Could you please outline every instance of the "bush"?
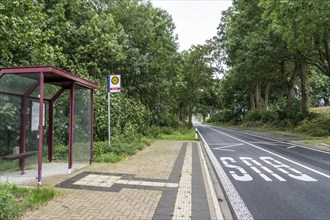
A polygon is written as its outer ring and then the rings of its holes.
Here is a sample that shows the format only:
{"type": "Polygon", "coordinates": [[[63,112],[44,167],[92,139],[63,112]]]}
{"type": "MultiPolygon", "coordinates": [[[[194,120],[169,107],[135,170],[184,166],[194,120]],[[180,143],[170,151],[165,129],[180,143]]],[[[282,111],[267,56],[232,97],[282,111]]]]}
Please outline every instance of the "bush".
{"type": "Polygon", "coordinates": [[[315,114],[311,114],[311,116],[300,122],[298,127],[297,127],[296,131],[305,133],[312,136],[319,137],[326,136],[330,136],[330,115],[324,114],[317,114],[313,113],[315,114]]]}
{"type": "Polygon", "coordinates": [[[14,219],[22,212],[27,209],[39,206],[43,204],[55,196],[55,190],[51,188],[38,188],[34,189],[20,188],[13,184],[0,184],[0,219],[4,219],[9,220],[14,219]]]}
{"type": "Polygon", "coordinates": [[[54,153],[53,155],[55,160],[67,160],[68,156],[68,147],[69,146],[61,144],[63,145],[58,145],[54,146],[54,153]]]}
{"type": "Polygon", "coordinates": [[[261,112],[261,121],[265,123],[267,122],[271,122],[277,120],[278,117],[276,112],[272,111],[268,110],[270,111],[265,111],[261,112]]]}
{"type": "Polygon", "coordinates": [[[103,154],[97,157],[96,158],[96,162],[109,163],[115,163],[121,160],[123,158],[119,156],[116,154],[111,152],[109,153],[103,154]]]}
{"type": "MultiPolygon", "coordinates": [[[[139,100],[129,97],[124,93],[119,93],[121,94],[111,95],[111,132],[113,136],[125,134],[125,138],[132,139],[136,138],[139,134],[143,134],[148,128],[150,124],[151,116],[150,112],[139,100]]],[[[108,111],[106,103],[107,103],[106,96],[104,96],[106,89],[106,84],[103,89],[103,87],[96,91],[95,100],[95,141],[105,141],[108,136],[108,111]]]]}
{"type": "Polygon", "coordinates": [[[161,134],[161,128],[158,126],[153,125],[149,127],[146,131],[146,132],[148,135],[148,137],[153,138],[159,138],[161,134]]]}
{"type": "Polygon", "coordinates": [[[214,122],[216,123],[217,122],[221,122],[223,123],[228,122],[232,120],[235,120],[236,119],[236,115],[232,113],[232,111],[228,109],[224,109],[222,110],[217,113],[212,115],[210,119],[209,119],[206,121],[211,123],[214,122]]]}
{"type": "Polygon", "coordinates": [[[108,142],[95,142],[94,145],[94,157],[96,162],[109,162],[114,163],[119,161],[127,156],[133,155],[138,151],[142,150],[146,145],[150,145],[150,141],[145,138],[141,138],[143,139],[132,141],[134,142],[122,142],[112,141],[109,147],[108,142]]]}
{"type": "Polygon", "coordinates": [[[263,112],[263,111],[256,109],[248,111],[244,118],[244,121],[260,121],[262,120],[263,112]]]}
{"type": "Polygon", "coordinates": [[[12,208],[15,207],[16,203],[11,193],[7,188],[6,186],[0,186],[0,219],[14,219],[17,214],[20,210],[12,208]]]}

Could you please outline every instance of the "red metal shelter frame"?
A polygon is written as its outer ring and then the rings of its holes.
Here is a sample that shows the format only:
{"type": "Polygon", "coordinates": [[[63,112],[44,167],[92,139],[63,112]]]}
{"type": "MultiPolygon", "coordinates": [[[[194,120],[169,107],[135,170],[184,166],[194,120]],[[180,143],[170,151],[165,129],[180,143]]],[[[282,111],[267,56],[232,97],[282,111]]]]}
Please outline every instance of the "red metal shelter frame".
{"type": "MultiPolygon", "coordinates": [[[[55,67],[49,66],[43,66],[39,67],[18,67],[0,68],[0,79],[7,74],[13,74],[37,80],[40,83],[36,83],[27,89],[23,95],[4,93],[6,95],[20,96],[22,100],[21,107],[20,143],[19,150],[21,154],[25,152],[25,142],[26,110],[26,101],[28,96],[39,86],[40,90],[39,105],[39,132],[38,155],[38,184],[40,187],[42,180],[42,158],[43,116],[44,89],[44,85],[48,83],[61,87],[61,89],[49,100],[49,133],[48,156],[49,163],[51,162],[53,157],[53,145],[54,139],[53,135],[54,125],[54,103],[61,95],[66,90],[70,90],[70,104],[69,137],[69,151],[68,168],[70,173],[72,166],[72,152],[73,138],[74,116],[74,110],[75,106],[74,99],[75,90],[74,86],[78,85],[91,90],[91,128],[90,135],[91,145],[90,163],[92,162],[93,156],[93,128],[94,118],[93,95],[93,89],[99,88],[96,84],[71,74],[55,67]]],[[[22,174],[24,171],[24,165],[25,157],[18,159],[22,174]]]]}

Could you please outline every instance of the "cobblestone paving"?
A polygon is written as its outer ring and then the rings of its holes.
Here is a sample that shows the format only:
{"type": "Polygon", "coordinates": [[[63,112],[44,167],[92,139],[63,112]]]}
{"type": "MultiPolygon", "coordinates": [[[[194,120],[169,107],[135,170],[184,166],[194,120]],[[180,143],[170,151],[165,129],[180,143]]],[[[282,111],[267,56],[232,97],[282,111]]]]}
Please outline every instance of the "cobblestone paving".
{"type": "MultiPolygon", "coordinates": [[[[116,164],[94,164],[81,170],[71,175],[52,177],[44,179],[43,184],[53,186],[66,181],[73,179],[71,184],[73,188],[80,185],[91,185],[88,187],[102,188],[106,191],[101,191],[85,189],[59,189],[64,193],[51,201],[45,206],[37,210],[25,214],[21,219],[39,220],[54,219],[152,219],[159,204],[162,197],[168,188],[169,193],[174,192],[178,189],[179,182],[173,182],[173,172],[178,155],[182,146],[183,141],[158,141],[134,155],[116,164]],[[116,185],[124,186],[118,191],[107,191],[116,185]],[[80,176],[86,176],[77,180],[73,178],[80,176]],[[127,176],[132,176],[132,180],[126,180],[127,176]]],[[[191,144],[190,142],[186,157],[190,158],[188,161],[191,167],[191,144]]],[[[180,213],[180,217],[191,217],[191,210],[188,214],[180,213]]],[[[168,213],[168,216],[173,216],[173,213],[168,213]]],[[[170,205],[174,206],[174,202],[170,205]]]]}
{"type": "MultiPolygon", "coordinates": [[[[61,189],[65,194],[51,201],[45,206],[38,210],[26,214],[22,219],[32,219],[30,220],[45,219],[152,219],[154,213],[163,191],[134,189],[125,188],[118,192],[101,192],[85,190],[67,189],[61,189]]],[[[158,141],[134,155],[116,164],[94,164],[80,171],[101,172],[135,174],[136,177],[147,178],[167,179],[171,172],[177,156],[182,144],[180,141],[158,141]]],[[[44,185],[54,185],[63,180],[63,176],[56,178],[44,178],[44,185]]]]}

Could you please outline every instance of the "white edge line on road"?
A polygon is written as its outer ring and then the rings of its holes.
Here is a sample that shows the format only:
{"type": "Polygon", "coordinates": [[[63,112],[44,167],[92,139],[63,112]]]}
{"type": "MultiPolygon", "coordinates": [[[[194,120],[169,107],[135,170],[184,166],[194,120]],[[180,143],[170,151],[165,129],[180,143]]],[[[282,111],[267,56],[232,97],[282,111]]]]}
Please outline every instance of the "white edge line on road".
{"type": "MultiPolygon", "coordinates": [[[[243,132],[227,128],[229,130],[233,131],[237,133],[241,133],[252,136],[261,138],[274,141],[277,142],[286,144],[306,149],[319,152],[323,153],[330,154],[330,152],[329,152],[322,150],[312,148],[299,145],[293,144],[292,143],[278,140],[265,137],[253,134],[247,132],[243,132]]],[[[213,127],[217,128],[219,127],[213,126],[202,126],[205,127],[213,127]]]]}
{"type": "Polygon", "coordinates": [[[232,138],[236,140],[241,141],[241,142],[256,148],[260,150],[264,151],[268,153],[276,156],[280,158],[290,162],[294,164],[298,165],[304,168],[316,173],[328,178],[330,178],[330,176],[328,175],[318,171],[306,166],[294,161],[279,155],[270,151],[264,149],[248,142],[244,141],[240,139],[227,134],[222,132],[215,129],[210,127],[205,127],[207,128],[217,132],[224,135],[232,138]]]}
{"type": "Polygon", "coordinates": [[[253,220],[253,218],[247,207],[235,188],[226,174],[218,161],[205,140],[197,128],[197,133],[198,131],[199,135],[204,143],[205,148],[209,157],[222,184],[230,202],[235,213],[237,218],[240,219],[249,220],[247,219],[253,220]]]}
{"type": "MultiPolygon", "coordinates": [[[[217,220],[223,220],[224,218],[224,217],[221,210],[215,191],[210,175],[203,153],[201,148],[200,149],[199,147],[199,152],[201,156],[202,162],[205,172],[206,177],[209,187],[212,200],[215,211],[216,217],[217,220]]],[[[201,146],[201,144],[200,143],[200,148],[201,146]]]]}

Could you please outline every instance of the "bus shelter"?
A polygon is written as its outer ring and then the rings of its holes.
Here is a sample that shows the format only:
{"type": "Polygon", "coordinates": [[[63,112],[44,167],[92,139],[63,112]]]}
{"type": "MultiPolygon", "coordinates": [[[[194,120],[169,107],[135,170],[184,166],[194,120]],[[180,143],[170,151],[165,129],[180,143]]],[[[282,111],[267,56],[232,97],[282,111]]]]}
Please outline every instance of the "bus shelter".
{"type": "Polygon", "coordinates": [[[83,161],[91,163],[93,158],[93,119],[94,115],[93,106],[93,90],[99,88],[96,84],[76,76],[60,69],[50,66],[36,67],[20,67],[0,68],[0,169],[0,173],[7,169],[11,169],[10,164],[15,164],[16,168],[20,170],[21,175],[24,175],[27,163],[34,163],[37,168],[37,173],[38,185],[41,186],[42,182],[42,168],[43,162],[47,161],[52,162],[54,158],[54,145],[59,146],[59,151],[65,151],[68,168],[70,174],[74,161],[83,161]]]}

